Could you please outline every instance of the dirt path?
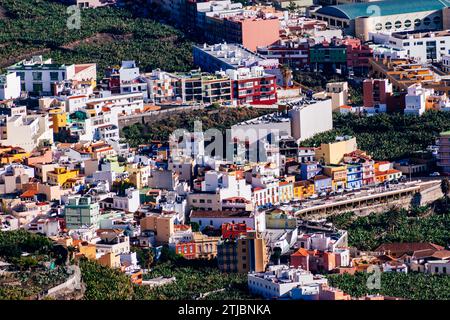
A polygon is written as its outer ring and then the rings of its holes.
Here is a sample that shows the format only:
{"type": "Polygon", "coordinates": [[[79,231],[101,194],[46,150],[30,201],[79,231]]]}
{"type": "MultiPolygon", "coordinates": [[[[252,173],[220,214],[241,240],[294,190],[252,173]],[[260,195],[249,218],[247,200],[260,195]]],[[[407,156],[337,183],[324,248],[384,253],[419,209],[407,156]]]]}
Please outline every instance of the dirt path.
{"type": "Polygon", "coordinates": [[[133,34],[132,33],[121,35],[116,35],[109,33],[96,33],[96,34],[88,38],[83,39],[75,41],[72,42],[62,46],[60,48],[68,50],[73,50],[78,46],[82,44],[93,44],[95,43],[102,44],[119,40],[127,40],[132,38],[133,34]]]}

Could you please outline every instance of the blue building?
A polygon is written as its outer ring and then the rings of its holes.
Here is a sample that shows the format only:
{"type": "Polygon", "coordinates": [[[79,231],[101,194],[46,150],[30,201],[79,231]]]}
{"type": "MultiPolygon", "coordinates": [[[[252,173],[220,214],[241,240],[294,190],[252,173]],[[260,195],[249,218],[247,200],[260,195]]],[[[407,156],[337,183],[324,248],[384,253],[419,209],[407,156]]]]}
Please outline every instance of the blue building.
{"type": "Polygon", "coordinates": [[[358,164],[350,164],[348,165],[347,166],[347,181],[346,188],[351,189],[360,189],[362,186],[362,165],[358,164]]]}
{"type": "Polygon", "coordinates": [[[329,177],[322,175],[316,175],[313,179],[315,190],[316,193],[319,194],[323,192],[328,192],[332,190],[332,181],[331,177],[329,177]]]}
{"type": "Polygon", "coordinates": [[[308,162],[306,163],[301,163],[300,168],[300,172],[301,180],[308,180],[314,177],[322,172],[322,169],[318,163],[319,162],[308,162]]]}

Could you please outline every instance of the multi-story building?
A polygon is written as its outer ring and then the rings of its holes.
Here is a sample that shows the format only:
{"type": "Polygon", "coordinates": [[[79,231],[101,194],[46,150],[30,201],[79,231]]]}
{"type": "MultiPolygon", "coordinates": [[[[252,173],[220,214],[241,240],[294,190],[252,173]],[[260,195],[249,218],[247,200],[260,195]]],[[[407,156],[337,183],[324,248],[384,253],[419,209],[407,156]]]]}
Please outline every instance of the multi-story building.
{"type": "Polygon", "coordinates": [[[310,47],[309,58],[310,64],[313,70],[318,71],[322,71],[328,73],[334,73],[338,72],[343,74],[347,74],[347,47],[346,45],[334,42],[331,43],[325,42],[323,43],[316,44],[310,47]]]}
{"type": "Polygon", "coordinates": [[[383,44],[390,47],[401,50],[406,50],[409,57],[419,62],[425,63],[430,62],[440,62],[444,56],[450,54],[450,31],[446,30],[442,31],[410,30],[412,31],[397,32],[369,33],[370,38],[374,43],[383,44]]]}
{"type": "Polygon", "coordinates": [[[428,97],[432,94],[432,90],[424,88],[419,84],[414,84],[408,87],[408,92],[405,97],[405,105],[404,114],[411,115],[415,115],[419,116],[423,114],[426,110],[426,102],[428,97]]]}
{"type": "Polygon", "coordinates": [[[231,80],[223,71],[217,71],[213,74],[208,74],[200,72],[191,71],[190,73],[182,74],[175,74],[174,76],[178,79],[177,88],[177,96],[180,96],[183,102],[203,102],[209,104],[216,102],[230,102],[232,98],[231,80]]]}
{"type": "Polygon", "coordinates": [[[372,77],[378,79],[388,79],[391,84],[392,82],[393,91],[396,92],[406,91],[409,86],[420,83],[424,85],[427,84],[434,85],[437,80],[436,74],[432,70],[425,66],[410,59],[383,59],[376,58],[370,59],[371,71],[372,77]]]}
{"type": "Polygon", "coordinates": [[[187,259],[214,259],[217,255],[217,245],[221,237],[212,237],[205,235],[200,232],[192,232],[192,241],[186,242],[178,242],[175,246],[175,252],[181,255],[187,259]]]}
{"type": "Polygon", "coordinates": [[[297,140],[302,141],[312,137],[316,134],[330,130],[333,128],[332,117],[332,100],[328,98],[324,100],[309,100],[305,99],[289,102],[287,106],[291,109],[287,112],[291,120],[292,130],[292,137],[297,140]]]}
{"type": "Polygon", "coordinates": [[[437,164],[440,168],[441,172],[447,175],[450,175],[450,131],[445,131],[447,132],[442,132],[439,137],[439,143],[438,160],[437,164]]]}
{"type": "Polygon", "coordinates": [[[347,182],[347,169],[346,165],[326,165],[322,167],[323,169],[323,173],[327,176],[332,178],[332,187],[333,191],[338,192],[342,191],[346,188],[347,182]]]}
{"type": "Polygon", "coordinates": [[[253,52],[237,44],[219,43],[212,45],[194,46],[193,49],[194,64],[200,67],[202,71],[213,72],[223,70],[245,68],[249,68],[253,66],[260,66],[264,67],[266,73],[277,75],[277,84],[282,86],[284,81],[279,66],[279,61],[276,59],[269,59],[259,54],[253,52]]]}
{"type": "Polygon", "coordinates": [[[178,79],[173,75],[167,72],[156,69],[151,72],[151,74],[146,74],[146,80],[147,78],[149,88],[148,95],[149,100],[155,103],[160,103],[171,102],[175,100],[176,96],[176,92],[178,79]]]}
{"type": "Polygon", "coordinates": [[[269,59],[277,59],[281,64],[289,66],[291,68],[302,68],[309,65],[309,42],[305,41],[299,41],[281,40],[274,44],[267,46],[262,46],[257,48],[257,53],[269,59]]]}
{"type": "Polygon", "coordinates": [[[51,123],[48,115],[44,114],[40,114],[26,115],[26,109],[24,108],[21,113],[12,116],[4,115],[0,115],[0,144],[6,146],[10,145],[20,147],[29,152],[31,151],[40,145],[49,144],[53,143],[53,131],[51,127],[51,123]]]}
{"type": "Polygon", "coordinates": [[[303,180],[308,180],[319,174],[322,170],[318,163],[316,162],[308,162],[304,163],[300,163],[300,178],[303,180]]]}
{"type": "Polygon", "coordinates": [[[253,272],[248,274],[248,286],[251,293],[262,297],[268,299],[291,298],[291,292],[294,288],[309,287],[310,295],[314,294],[318,295],[321,285],[325,285],[328,283],[326,278],[322,276],[314,276],[311,272],[301,269],[292,269],[285,265],[279,265],[275,266],[271,266],[267,272],[253,272]]]}
{"type": "Polygon", "coordinates": [[[327,164],[340,164],[345,154],[350,153],[357,150],[356,138],[349,136],[342,137],[337,137],[335,142],[323,144],[316,150],[316,160],[322,163],[327,164]]]}
{"type": "Polygon", "coordinates": [[[92,198],[88,196],[81,197],[70,197],[64,208],[64,212],[67,229],[75,229],[95,227],[98,226],[99,216],[100,218],[99,205],[97,202],[92,201],[92,198]]]}
{"type": "Polygon", "coordinates": [[[233,240],[228,239],[220,241],[217,248],[217,258],[219,269],[223,272],[236,272],[240,273],[257,272],[264,272],[268,263],[269,259],[266,244],[264,238],[260,237],[256,231],[249,231],[246,236],[233,240]]]}
{"type": "Polygon", "coordinates": [[[96,64],[82,64],[74,65],[54,64],[51,59],[44,60],[42,56],[35,56],[28,60],[23,60],[7,68],[8,73],[12,73],[15,72],[21,78],[21,90],[34,94],[41,95],[51,95],[53,91],[53,85],[59,81],[70,80],[89,81],[94,88],[96,84],[96,64]]]}
{"type": "Polygon", "coordinates": [[[204,22],[204,24],[198,24],[197,27],[202,29],[205,40],[211,43],[216,43],[224,41],[231,43],[237,43],[250,50],[255,51],[258,46],[264,46],[274,44],[280,37],[280,21],[277,15],[281,15],[272,7],[255,7],[249,8],[226,11],[218,11],[214,10],[204,13],[204,20],[199,20],[200,23],[204,22]]]}
{"type": "Polygon", "coordinates": [[[357,190],[361,188],[363,183],[362,174],[362,165],[358,164],[348,164],[347,167],[347,179],[346,188],[354,190],[355,189],[357,190]]]}
{"type": "Polygon", "coordinates": [[[4,75],[0,75],[0,101],[3,100],[15,99],[20,97],[21,93],[21,84],[20,77],[14,72],[4,75]]]}
{"type": "Polygon", "coordinates": [[[345,154],[344,157],[343,162],[349,164],[360,164],[362,167],[362,185],[370,185],[374,184],[375,180],[375,175],[374,160],[368,155],[364,152],[360,150],[356,150],[348,154],[345,154]]]}
{"type": "Polygon", "coordinates": [[[56,185],[63,186],[68,181],[66,180],[72,179],[77,177],[79,172],[78,170],[73,170],[63,167],[57,167],[52,171],[47,172],[47,179],[48,183],[56,185]]]}
{"type": "Polygon", "coordinates": [[[250,104],[251,105],[271,105],[277,102],[276,76],[265,72],[263,67],[257,66],[249,68],[240,68],[236,70],[230,69],[226,71],[232,82],[232,98],[234,103],[238,105],[250,104]]]}
{"type": "Polygon", "coordinates": [[[310,12],[310,17],[321,20],[328,21],[330,26],[334,26],[343,29],[346,34],[355,36],[364,40],[369,40],[369,32],[397,32],[411,30],[442,30],[442,18],[443,10],[450,6],[447,2],[436,0],[432,0],[424,2],[419,0],[413,0],[406,3],[402,0],[389,0],[387,1],[377,1],[377,6],[378,10],[375,12],[370,1],[365,1],[362,3],[352,3],[320,7],[313,8],[310,12]]]}
{"type": "Polygon", "coordinates": [[[315,187],[314,183],[311,182],[306,180],[307,181],[298,181],[294,183],[294,198],[297,199],[306,199],[313,195],[315,192],[315,187]]]}

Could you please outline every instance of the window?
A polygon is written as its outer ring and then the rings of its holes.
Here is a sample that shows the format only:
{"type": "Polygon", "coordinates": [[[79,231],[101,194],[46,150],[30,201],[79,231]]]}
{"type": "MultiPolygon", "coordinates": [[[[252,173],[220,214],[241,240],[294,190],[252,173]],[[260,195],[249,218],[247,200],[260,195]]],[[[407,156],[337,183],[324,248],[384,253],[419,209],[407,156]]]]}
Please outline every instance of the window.
{"type": "Polygon", "coordinates": [[[390,30],[392,27],[392,23],[390,22],[386,22],[385,27],[386,30],[390,30]]]}
{"type": "Polygon", "coordinates": [[[396,21],[395,24],[395,28],[397,28],[397,29],[402,27],[402,25],[401,21],[396,21]]]}
{"type": "Polygon", "coordinates": [[[377,23],[375,27],[376,31],[378,31],[382,30],[382,24],[381,23],[377,23]]]}
{"type": "Polygon", "coordinates": [[[406,20],[404,23],[405,28],[407,28],[411,27],[412,23],[411,20],[406,20]]]}
{"type": "Polygon", "coordinates": [[[441,22],[441,18],[439,16],[435,16],[433,19],[433,23],[436,25],[439,25],[441,22]]]}
{"type": "Polygon", "coordinates": [[[405,47],[409,46],[411,44],[408,42],[406,42],[402,45],[405,47]]]}
{"type": "Polygon", "coordinates": [[[55,81],[59,80],[58,79],[58,72],[50,72],[50,80],[55,81]]]}
{"type": "Polygon", "coordinates": [[[43,88],[42,83],[33,83],[33,92],[37,92],[35,93],[42,92],[43,90],[43,88]]]}
{"type": "Polygon", "coordinates": [[[415,27],[419,27],[421,24],[421,20],[419,19],[415,19],[414,22],[415,27]]]}
{"type": "Polygon", "coordinates": [[[25,73],[23,72],[16,72],[16,75],[19,76],[22,81],[25,80],[25,73]]]}
{"type": "Polygon", "coordinates": [[[425,18],[424,18],[423,22],[425,26],[426,26],[430,25],[431,21],[431,19],[427,17],[425,18]]]}
{"type": "Polygon", "coordinates": [[[32,74],[33,80],[37,81],[41,81],[42,79],[42,73],[40,72],[33,72],[32,74]]]}

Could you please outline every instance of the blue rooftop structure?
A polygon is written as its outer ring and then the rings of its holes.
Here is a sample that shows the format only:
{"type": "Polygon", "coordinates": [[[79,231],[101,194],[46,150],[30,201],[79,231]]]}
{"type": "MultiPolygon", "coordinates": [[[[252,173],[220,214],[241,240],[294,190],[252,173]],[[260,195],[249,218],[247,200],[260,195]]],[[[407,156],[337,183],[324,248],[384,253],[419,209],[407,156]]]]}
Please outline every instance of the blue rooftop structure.
{"type": "Polygon", "coordinates": [[[359,17],[371,16],[375,15],[373,8],[376,6],[380,6],[379,15],[383,16],[395,15],[408,13],[440,10],[446,7],[450,7],[450,0],[390,0],[386,1],[379,1],[363,3],[346,4],[333,6],[321,7],[316,13],[335,17],[339,18],[352,20],[359,17]]]}

